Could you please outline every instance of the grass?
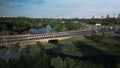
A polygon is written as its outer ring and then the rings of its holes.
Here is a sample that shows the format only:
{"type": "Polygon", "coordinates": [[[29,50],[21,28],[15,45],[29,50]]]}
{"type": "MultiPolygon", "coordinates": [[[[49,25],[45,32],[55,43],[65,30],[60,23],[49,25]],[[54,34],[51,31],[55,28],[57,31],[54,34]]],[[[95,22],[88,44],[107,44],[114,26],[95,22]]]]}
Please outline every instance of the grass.
{"type": "Polygon", "coordinates": [[[106,53],[110,54],[119,55],[120,55],[119,50],[120,52],[120,42],[119,41],[120,39],[117,39],[117,40],[110,36],[106,36],[108,37],[103,37],[103,39],[99,41],[97,41],[97,42],[91,39],[86,39],[85,38],[84,42],[89,44],[90,45],[94,46],[94,47],[99,49],[106,53]],[[86,41],[85,40],[89,40],[90,42],[89,43],[86,41]]]}
{"type": "Polygon", "coordinates": [[[47,43],[49,44],[44,44],[44,48],[46,49],[50,49],[56,47],[55,44],[47,43]]]}
{"type": "MultiPolygon", "coordinates": [[[[100,54],[102,53],[114,55],[120,55],[120,41],[119,43],[120,39],[120,38],[117,38],[117,39],[111,36],[99,35],[102,36],[102,39],[97,41],[94,40],[86,37],[75,37],[65,40],[60,41],[60,43],[64,44],[62,48],[62,51],[61,52],[66,54],[73,55],[77,55],[77,56],[85,54],[86,55],[90,55],[99,53],[97,54],[101,53],[100,54]]],[[[98,37],[97,39],[99,39],[98,37]]]]}
{"type": "Polygon", "coordinates": [[[79,50],[75,45],[73,42],[65,41],[63,46],[61,52],[62,53],[70,55],[81,56],[82,54],[79,50]]]}
{"type": "Polygon", "coordinates": [[[77,41],[84,40],[86,38],[83,36],[79,36],[77,37],[72,37],[68,39],[58,41],[60,42],[58,43],[63,43],[64,44],[66,42],[77,41]]]}

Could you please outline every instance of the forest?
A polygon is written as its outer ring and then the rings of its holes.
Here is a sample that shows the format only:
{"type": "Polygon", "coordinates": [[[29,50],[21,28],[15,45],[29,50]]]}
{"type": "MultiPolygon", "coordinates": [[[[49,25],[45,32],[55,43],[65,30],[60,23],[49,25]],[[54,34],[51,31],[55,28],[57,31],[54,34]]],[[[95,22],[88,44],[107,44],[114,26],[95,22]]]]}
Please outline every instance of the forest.
{"type": "Polygon", "coordinates": [[[41,28],[47,26],[45,25],[50,25],[52,28],[53,29],[49,32],[58,32],[67,31],[76,30],[80,30],[86,28],[86,26],[81,24],[82,23],[90,24],[94,25],[96,23],[101,23],[103,25],[118,25],[120,23],[118,19],[116,18],[112,18],[106,19],[108,18],[102,19],[86,19],[82,18],[84,19],[74,18],[69,18],[71,19],[63,18],[34,18],[18,17],[9,17],[11,18],[5,17],[0,17],[0,35],[10,35],[25,34],[30,34],[29,30],[32,28],[40,29],[41,28]]]}

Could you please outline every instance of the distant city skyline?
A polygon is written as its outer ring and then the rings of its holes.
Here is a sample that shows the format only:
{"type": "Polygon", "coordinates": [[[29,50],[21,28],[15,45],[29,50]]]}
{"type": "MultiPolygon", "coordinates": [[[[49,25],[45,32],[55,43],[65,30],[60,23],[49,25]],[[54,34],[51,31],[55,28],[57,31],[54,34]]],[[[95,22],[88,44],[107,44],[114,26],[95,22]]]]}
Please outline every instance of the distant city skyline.
{"type": "Polygon", "coordinates": [[[120,6],[119,8],[120,4],[119,5],[120,1],[120,0],[0,0],[0,16],[9,16],[11,17],[24,16],[36,18],[60,18],[64,17],[63,18],[67,17],[68,18],[84,18],[82,17],[86,18],[89,18],[93,16],[98,17],[109,15],[113,17],[117,17],[117,16],[120,12],[120,6]]]}
{"type": "Polygon", "coordinates": [[[108,15],[100,16],[95,16],[95,15],[88,17],[34,17],[22,16],[8,16],[6,15],[0,16],[1,17],[14,18],[20,17],[33,18],[82,18],[80,19],[84,18],[89,19],[93,18],[91,19],[96,18],[100,19],[105,18],[120,18],[120,14],[116,14],[112,15],[106,14],[108,15]]]}

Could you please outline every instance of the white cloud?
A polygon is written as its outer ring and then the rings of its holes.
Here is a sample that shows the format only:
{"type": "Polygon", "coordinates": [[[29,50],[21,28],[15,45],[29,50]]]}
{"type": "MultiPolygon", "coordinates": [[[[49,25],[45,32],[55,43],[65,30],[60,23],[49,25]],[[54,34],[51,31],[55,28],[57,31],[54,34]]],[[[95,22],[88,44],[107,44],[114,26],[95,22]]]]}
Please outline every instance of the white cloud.
{"type": "MultiPolygon", "coordinates": [[[[17,13],[17,12],[22,10],[23,12],[24,10],[24,14],[31,14],[39,16],[42,13],[43,16],[48,16],[50,17],[55,16],[53,17],[57,16],[55,17],[61,16],[66,17],[71,16],[69,17],[75,16],[73,17],[81,16],[85,16],[100,15],[112,13],[116,13],[120,12],[119,8],[120,9],[119,5],[120,1],[120,0],[23,0],[25,1],[21,0],[11,0],[13,1],[7,0],[0,0],[0,8],[2,4],[3,6],[1,7],[5,6],[5,7],[7,6],[7,8],[2,8],[2,10],[0,10],[0,12],[6,10],[6,9],[10,9],[10,6],[13,6],[17,8],[16,11],[13,11],[17,13]],[[8,4],[10,5],[6,5],[7,4],[8,4]],[[28,7],[25,7],[26,6],[28,7]]],[[[11,11],[12,13],[12,10],[11,11]]]]}

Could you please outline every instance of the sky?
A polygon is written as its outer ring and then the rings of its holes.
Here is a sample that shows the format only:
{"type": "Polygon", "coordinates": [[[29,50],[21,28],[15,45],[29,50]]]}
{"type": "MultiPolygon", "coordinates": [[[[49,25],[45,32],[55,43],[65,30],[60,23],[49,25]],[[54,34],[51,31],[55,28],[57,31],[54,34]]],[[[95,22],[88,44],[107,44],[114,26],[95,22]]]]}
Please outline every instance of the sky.
{"type": "Polygon", "coordinates": [[[55,18],[62,17],[66,17],[70,18],[68,17],[78,17],[82,18],[85,17],[100,16],[104,16],[108,14],[112,16],[114,16],[120,13],[120,0],[0,0],[0,16],[15,16],[13,17],[19,16],[23,16],[39,18],[40,17],[50,17],[54,18],[55,16],[55,18]]]}

